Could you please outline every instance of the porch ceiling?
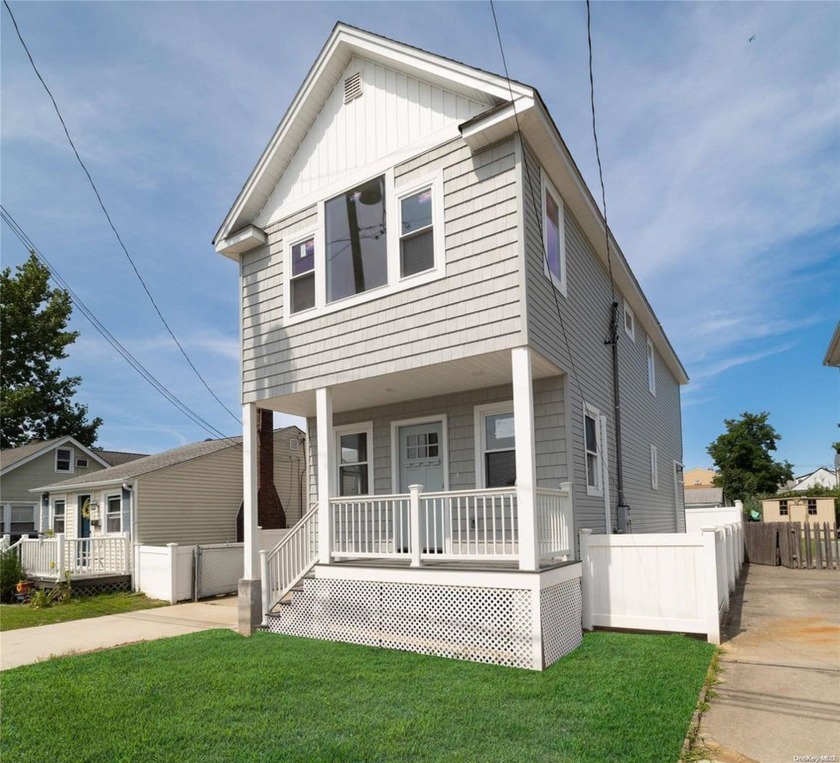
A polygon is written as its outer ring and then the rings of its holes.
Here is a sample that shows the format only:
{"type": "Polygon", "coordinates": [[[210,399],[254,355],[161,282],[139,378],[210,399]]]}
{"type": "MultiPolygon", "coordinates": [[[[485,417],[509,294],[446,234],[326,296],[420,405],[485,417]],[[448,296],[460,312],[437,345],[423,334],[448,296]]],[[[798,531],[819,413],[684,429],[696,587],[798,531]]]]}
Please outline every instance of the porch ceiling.
{"type": "MultiPolygon", "coordinates": [[[[333,409],[335,413],[461,392],[512,383],[511,354],[509,349],[408,370],[330,385],[333,393],[333,409]]],[[[299,416],[316,416],[315,389],[289,395],[257,401],[259,407],[299,416]]],[[[532,374],[534,379],[560,375],[564,372],[532,349],[532,374]]]]}

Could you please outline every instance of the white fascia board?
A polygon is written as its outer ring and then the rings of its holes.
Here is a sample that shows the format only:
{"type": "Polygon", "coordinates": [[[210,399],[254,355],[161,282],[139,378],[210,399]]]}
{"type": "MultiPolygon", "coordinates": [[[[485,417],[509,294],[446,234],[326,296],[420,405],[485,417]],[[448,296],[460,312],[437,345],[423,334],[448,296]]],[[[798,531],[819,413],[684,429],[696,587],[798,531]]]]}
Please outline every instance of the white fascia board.
{"type": "Polygon", "coordinates": [[[490,100],[509,100],[512,92],[515,98],[529,95],[530,89],[518,83],[509,83],[507,79],[357,29],[337,24],[312,67],[216,234],[213,240],[214,245],[229,234],[241,222],[240,217],[249,199],[258,188],[266,172],[273,163],[287,135],[296,125],[297,118],[310,96],[316,83],[337,58],[342,70],[355,53],[396,67],[415,71],[442,84],[454,84],[486,94],[490,100]]]}
{"type": "Polygon", "coordinates": [[[825,366],[840,367],[840,322],[839,320],[830,340],[823,363],[825,366]]]}
{"type": "Polygon", "coordinates": [[[520,97],[514,102],[501,109],[494,110],[483,119],[481,115],[461,125],[460,131],[462,137],[473,152],[500,141],[516,133],[519,123],[534,106],[534,99],[530,97],[520,97]]]}
{"type": "MultiPolygon", "coordinates": [[[[520,117],[520,126],[531,148],[586,234],[590,244],[607,267],[604,219],[598,206],[548,112],[540,101],[540,108],[534,109],[520,117]]],[[[617,286],[634,311],[637,319],[652,340],[679,384],[687,384],[689,380],[686,372],[664,332],[660,323],[634,275],[618,243],[610,231],[610,250],[613,255],[612,269],[617,286]]]]}
{"type": "Polygon", "coordinates": [[[239,255],[243,253],[264,245],[267,243],[268,237],[264,230],[253,225],[248,226],[228,237],[218,242],[215,247],[216,251],[232,259],[237,260],[239,255]]]}
{"type": "Polygon", "coordinates": [[[84,490],[114,486],[120,486],[125,482],[130,482],[137,478],[127,478],[123,479],[100,481],[92,481],[78,484],[66,485],[61,482],[30,489],[30,493],[60,492],[67,493],[75,492],[78,490],[84,490]]]}
{"type": "Polygon", "coordinates": [[[86,454],[88,457],[92,458],[105,468],[109,468],[111,465],[96,454],[96,452],[85,446],[71,436],[67,436],[59,440],[38,450],[38,451],[23,459],[1,470],[0,471],[0,476],[3,476],[19,467],[32,461],[51,451],[69,444],[86,454]]]}

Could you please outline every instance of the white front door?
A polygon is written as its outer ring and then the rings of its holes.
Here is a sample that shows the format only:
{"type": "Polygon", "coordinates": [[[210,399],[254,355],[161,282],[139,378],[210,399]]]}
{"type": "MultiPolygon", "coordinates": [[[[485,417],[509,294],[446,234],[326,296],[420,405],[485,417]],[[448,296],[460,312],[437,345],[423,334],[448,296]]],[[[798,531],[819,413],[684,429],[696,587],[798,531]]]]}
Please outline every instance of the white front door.
{"type": "MultiPolygon", "coordinates": [[[[442,420],[397,426],[396,436],[398,479],[398,493],[409,493],[409,486],[418,484],[423,486],[423,493],[444,491],[445,482],[444,476],[445,462],[442,420]]],[[[444,532],[443,502],[438,501],[434,511],[426,516],[421,510],[421,539],[424,550],[442,551],[448,534],[444,532]]],[[[406,521],[404,527],[409,527],[406,521]]]]}

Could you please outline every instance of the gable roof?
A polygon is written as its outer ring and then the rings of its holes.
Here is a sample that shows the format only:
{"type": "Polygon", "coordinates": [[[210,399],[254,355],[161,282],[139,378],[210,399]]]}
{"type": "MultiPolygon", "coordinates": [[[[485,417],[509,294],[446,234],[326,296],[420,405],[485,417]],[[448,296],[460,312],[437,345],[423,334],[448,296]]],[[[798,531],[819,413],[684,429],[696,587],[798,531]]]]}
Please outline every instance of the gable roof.
{"type": "MultiPolygon", "coordinates": [[[[160,453],[148,456],[113,466],[90,475],[84,475],[33,489],[29,492],[42,492],[76,488],[92,487],[130,480],[230,448],[241,447],[242,440],[241,436],[207,440],[196,442],[160,453]]],[[[288,436],[292,433],[302,431],[293,426],[274,431],[275,439],[282,436],[288,436]]]]}
{"type": "Polygon", "coordinates": [[[593,249],[613,275],[616,284],[679,384],[688,383],[688,376],[618,244],[610,232],[608,253],[606,244],[607,230],[601,211],[536,88],[506,78],[339,22],[323,47],[268,144],[213,239],[216,251],[233,256],[265,243],[266,235],[254,223],[345,69],[355,55],[408,72],[477,100],[485,99],[488,109],[460,124],[461,135],[473,150],[493,144],[521,130],[531,149],[580,226],[593,249]]]}
{"type": "Polygon", "coordinates": [[[147,457],[149,454],[118,451],[100,450],[97,449],[95,452],[112,466],[118,465],[142,458],[147,457]]]}
{"type": "Polygon", "coordinates": [[[103,466],[107,467],[111,464],[100,452],[85,446],[69,435],[48,440],[31,442],[25,445],[14,448],[3,449],[0,453],[0,475],[6,474],[14,469],[19,467],[62,445],[68,444],[81,451],[98,462],[103,466]]]}

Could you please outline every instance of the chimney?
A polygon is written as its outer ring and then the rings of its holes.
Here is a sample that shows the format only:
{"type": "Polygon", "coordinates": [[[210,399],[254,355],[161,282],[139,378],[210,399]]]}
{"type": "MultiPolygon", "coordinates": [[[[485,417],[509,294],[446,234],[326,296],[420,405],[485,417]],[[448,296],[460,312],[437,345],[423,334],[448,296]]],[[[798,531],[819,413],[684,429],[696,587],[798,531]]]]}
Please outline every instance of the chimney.
{"type": "Polygon", "coordinates": [[[287,526],[285,513],[274,483],[274,445],[273,414],[271,410],[259,409],[258,440],[258,525],[264,529],[281,529],[287,526]]]}

